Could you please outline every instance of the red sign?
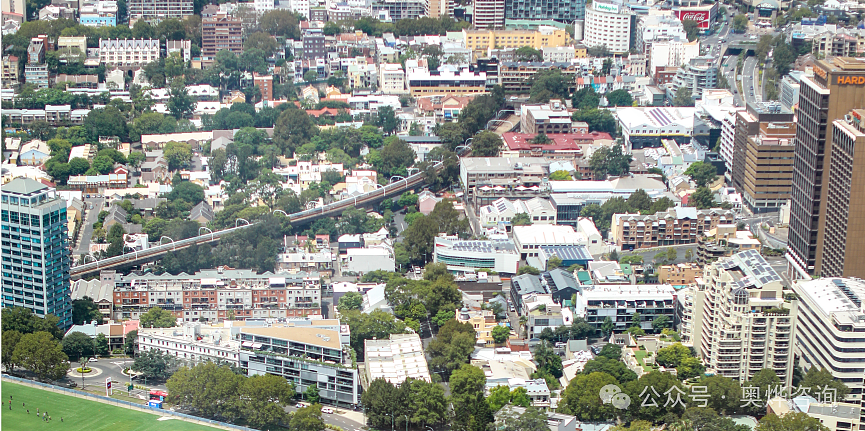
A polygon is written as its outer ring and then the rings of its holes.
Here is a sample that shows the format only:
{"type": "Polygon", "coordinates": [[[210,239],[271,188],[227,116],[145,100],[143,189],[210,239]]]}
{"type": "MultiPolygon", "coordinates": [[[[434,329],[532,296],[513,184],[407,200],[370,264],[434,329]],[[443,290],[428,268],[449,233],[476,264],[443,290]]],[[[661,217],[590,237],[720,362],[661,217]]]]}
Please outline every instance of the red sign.
{"type": "Polygon", "coordinates": [[[692,20],[697,22],[700,29],[708,29],[710,26],[710,11],[708,10],[701,11],[685,10],[678,10],[677,12],[679,20],[692,20]]]}

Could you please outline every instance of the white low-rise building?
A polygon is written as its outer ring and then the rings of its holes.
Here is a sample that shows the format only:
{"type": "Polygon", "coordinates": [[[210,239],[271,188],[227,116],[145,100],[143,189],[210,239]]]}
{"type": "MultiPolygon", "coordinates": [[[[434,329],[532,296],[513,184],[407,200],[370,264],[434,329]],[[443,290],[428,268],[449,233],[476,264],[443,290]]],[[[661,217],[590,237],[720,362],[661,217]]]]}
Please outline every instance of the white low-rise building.
{"type": "Polygon", "coordinates": [[[365,248],[347,248],[345,257],[342,257],[342,271],[358,274],[364,274],[373,271],[380,270],[393,272],[395,269],[395,258],[391,246],[383,245],[365,248]]]}
{"type": "Polygon", "coordinates": [[[415,334],[391,334],[389,339],[375,340],[364,340],[364,361],[367,384],[377,379],[383,379],[394,385],[402,383],[409,378],[432,382],[424,353],[424,348],[419,336],[415,334]]]}
{"type": "Polygon", "coordinates": [[[99,44],[99,55],[100,63],[107,66],[124,67],[140,67],[159,60],[160,56],[160,43],[159,39],[100,39],[99,44]]]}
{"type": "Polygon", "coordinates": [[[577,294],[577,299],[575,312],[577,317],[582,317],[592,326],[599,329],[606,319],[610,318],[615,326],[616,330],[623,330],[633,324],[632,318],[635,313],[639,313],[641,317],[640,327],[647,330],[652,328],[652,321],[659,316],[666,316],[671,323],[674,318],[676,307],[676,291],[670,284],[659,284],[657,285],[600,285],[585,289],[577,294]]]}
{"type": "Polygon", "coordinates": [[[197,362],[209,360],[215,362],[224,361],[239,367],[240,340],[239,342],[240,326],[233,326],[231,321],[226,321],[223,325],[209,326],[198,323],[187,323],[180,327],[168,328],[151,328],[139,327],[137,339],[140,351],[156,350],[173,357],[191,362],[197,362]]]}
{"type": "Polygon", "coordinates": [[[513,232],[514,242],[517,250],[523,258],[528,257],[537,257],[540,251],[540,246],[573,245],[585,245],[585,239],[575,231],[573,227],[569,226],[553,225],[532,225],[528,226],[517,226],[513,227],[513,232]]]}
{"type": "Polygon", "coordinates": [[[517,274],[520,256],[511,240],[478,241],[454,241],[444,238],[436,237],[433,257],[435,263],[445,263],[450,272],[475,272],[482,269],[492,270],[499,273],[512,274],[517,274]]]}
{"type": "Polygon", "coordinates": [[[546,199],[537,197],[526,201],[517,200],[511,201],[505,198],[501,198],[488,205],[482,207],[478,210],[481,226],[488,228],[497,226],[501,223],[509,226],[512,218],[518,214],[527,214],[532,222],[532,224],[556,224],[556,212],[551,203],[546,199]]]}

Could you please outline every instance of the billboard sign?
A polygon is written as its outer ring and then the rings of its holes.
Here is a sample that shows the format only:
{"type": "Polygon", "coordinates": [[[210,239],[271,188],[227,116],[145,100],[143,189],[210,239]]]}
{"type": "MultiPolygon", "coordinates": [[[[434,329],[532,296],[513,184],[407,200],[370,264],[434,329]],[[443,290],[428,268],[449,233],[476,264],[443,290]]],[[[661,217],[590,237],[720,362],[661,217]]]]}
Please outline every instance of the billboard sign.
{"type": "Polygon", "coordinates": [[[677,11],[678,17],[681,21],[688,20],[696,21],[698,24],[698,28],[703,29],[709,29],[711,24],[710,19],[710,10],[693,10],[681,9],[677,11]]]}
{"type": "Polygon", "coordinates": [[[596,2],[594,4],[595,10],[602,12],[615,13],[619,13],[619,6],[615,4],[596,2]]]}

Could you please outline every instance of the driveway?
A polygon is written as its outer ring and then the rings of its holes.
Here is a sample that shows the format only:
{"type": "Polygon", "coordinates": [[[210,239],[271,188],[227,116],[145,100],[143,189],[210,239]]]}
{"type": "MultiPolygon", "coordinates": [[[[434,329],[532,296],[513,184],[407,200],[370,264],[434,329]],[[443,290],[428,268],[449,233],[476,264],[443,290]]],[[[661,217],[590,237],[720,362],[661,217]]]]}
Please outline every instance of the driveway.
{"type": "Polygon", "coordinates": [[[84,198],[85,208],[85,213],[83,222],[79,232],[79,239],[74,254],[75,257],[80,257],[80,255],[89,253],[89,248],[93,231],[93,224],[97,222],[99,214],[103,209],[105,198],[84,198]],[[93,210],[89,209],[92,204],[93,210]]]}

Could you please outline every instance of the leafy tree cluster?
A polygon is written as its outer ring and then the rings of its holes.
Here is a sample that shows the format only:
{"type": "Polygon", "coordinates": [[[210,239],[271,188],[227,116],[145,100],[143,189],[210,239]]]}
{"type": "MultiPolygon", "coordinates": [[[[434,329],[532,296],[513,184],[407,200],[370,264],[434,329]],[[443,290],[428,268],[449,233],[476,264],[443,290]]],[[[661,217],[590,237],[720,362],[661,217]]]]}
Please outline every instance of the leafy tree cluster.
{"type": "Polygon", "coordinates": [[[548,386],[552,389],[559,389],[559,379],[563,374],[562,358],[552,349],[552,345],[546,341],[542,341],[536,348],[534,355],[534,359],[538,366],[537,371],[532,374],[532,378],[542,378],[546,380],[548,386]]]}
{"type": "Polygon", "coordinates": [[[608,176],[620,176],[628,173],[633,157],[629,154],[624,154],[620,145],[614,145],[611,147],[602,147],[596,150],[590,158],[589,163],[592,170],[596,178],[604,179],[608,176]]]}
{"type": "Polygon", "coordinates": [[[404,232],[404,240],[402,244],[407,255],[408,261],[416,265],[423,265],[431,259],[434,245],[434,239],[440,232],[467,238],[469,234],[469,227],[468,220],[461,217],[460,213],[454,209],[453,203],[448,200],[443,200],[437,204],[428,216],[419,216],[412,222],[404,232]]]}
{"type": "Polygon", "coordinates": [[[717,176],[717,169],[711,163],[703,162],[697,162],[690,165],[684,174],[690,176],[692,180],[696,183],[698,187],[705,187],[714,182],[717,176]]]}
{"type": "Polygon", "coordinates": [[[454,310],[461,305],[461,294],[452,276],[444,270],[444,265],[429,263],[425,275],[425,280],[413,280],[401,277],[391,278],[386,284],[385,296],[394,313],[398,318],[419,321],[423,320],[430,316],[435,316],[441,310],[454,310]],[[434,271],[442,267],[438,274],[434,271]]]}
{"type": "Polygon", "coordinates": [[[369,425],[382,430],[392,426],[398,429],[409,426],[424,428],[446,424],[450,418],[448,398],[445,394],[442,386],[436,383],[430,383],[423,380],[408,378],[402,383],[394,385],[383,379],[373,380],[361,398],[369,425]]]}
{"type": "Polygon", "coordinates": [[[446,322],[439,330],[438,335],[428,344],[427,351],[430,357],[429,368],[443,379],[448,380],[453,372],[469,362],[471,353],[473,352],[476,341],[476,333],[471,323],[460,323],[454,319],[446,322]]]}
{"type": "Polygon", "coordinates": [[[473,136],[478,132],[485,129],[489,120],[493,119],[505,102],[504,91],[501,86],[494,86],[488,94],[475,97],[461,112],[457,122],[438,124],[435,129],[435,135],[440,137],[449,150],[454,151],[456,147],[464,145],[469,137],[474,137],[470,144],[473,150],[473,155],[478,155],[474,152],[477,136],[473,136]]]}
{"type": "Polygon", "coordinates": [[[569,340],[583,340],[596,335],[596,330],[581,317],[575,317],[573,323],[569,326],[560,326],[555,329],[549,328],[544,328],[539,336],[540,339],[550,343],[565,342],[569,340]]]}
{"type": "Polygon", "coordinates": [[[589,204],[582,208],[580,216],[591,218],[594,222],[597,228],[604,234],[609,231],[613,213],[614,214],[635,213],[654,214],[661,211],[665,211],[676,204],[670,199],[665,197],[652,201],[643,190],[638,190],[628,199],[617,197],[606,201],[603,205],[589,204]]]}
{"type": "MultiPolygon", "coordinates": [[[[190,367],[182,367],[168,379],[166,384],[171,401],[190,410],[203,417],[232,421],[242,417],[252,426],[260,429],[275,428],[283,424],[294,422],[295,417],[290,416],[284,409],[295,395],[294,386],[283,377],[271,374],[267,374],[248,377],[236,373],[227,366],[221,366],[209,361],[190,367]]],[[[308,415],[308,411],[302,409],[293,414],[302,417],[308,415]]],[[[320,406],[313,406],[309,409],[316,410],[320,420],[320,406]]]]}
{"type": "Polygon", "coordinates": [[[454,430],[475,431],[484,431],[494,421],[493,412],[484,396],[486,380],[484,373],[481,369],[469,364],[465,364],[451,373],[449,384],[454,417],[453,426],[454,430]]]}
{"type": "Polygon", "coordinates": [[[687,379],[701,375],[704,370],[701,360],[697,358],[693,348],[686,347],[680,343],[672,344],[674,345],[659,349],[656,355],[656,360],[658,364],[669,368],[675,368],[677,371],[677,376],[681,379],[687,379]]]}
{"type": "Polygon", "coordinates": [[[350,344],[359,357],[363,357],[364,353],[364,341],[368,339],[386,339],[392,334],[399,334],[407,332],[407,328],[405,323],[395,318],[392,314],[378,310],[368,313],[362,313],[358,310],[349,310],[345,311],[340,311],[340,317],[341,323],[349,325],[351,331],[350,344]]]}
{"type": "Polygon", "coordinates": [[[530,97],[529,101],[535,103],[545,103],[557,98],[566,99],[570,96],[570,86],[573,82],[573,78],[569,78],[556,68],[549,68],[538,71],[531,79],[530,97]]]}
{"type": "Polygon", "coordinates": [[[350,23],[355,30],[360,30],[369,36],[381,37],[383,33],[393,33],[398,36],[434,35],[432,34],[444,35],[449,31],[458,31],[470,27],[470,23],[464,22],[459,22],[451,18],[445,17],[436,18],[432,17],[424,17],[414,20],[399,20],[394,23],[385,23],[373,18],[365,17],[350,23]]]}
{"type": "Polygon", "coordinates": [[[35,374],[41,380],[58,380],[66,376],[69,366],[68,358],[60,344],[52,333],[44,331],[39,331],[24,333],[14,329],[9,329],[4,323],[4,330],[2,334],[2,363],[8,373],[19,367],[35,374]]]}

